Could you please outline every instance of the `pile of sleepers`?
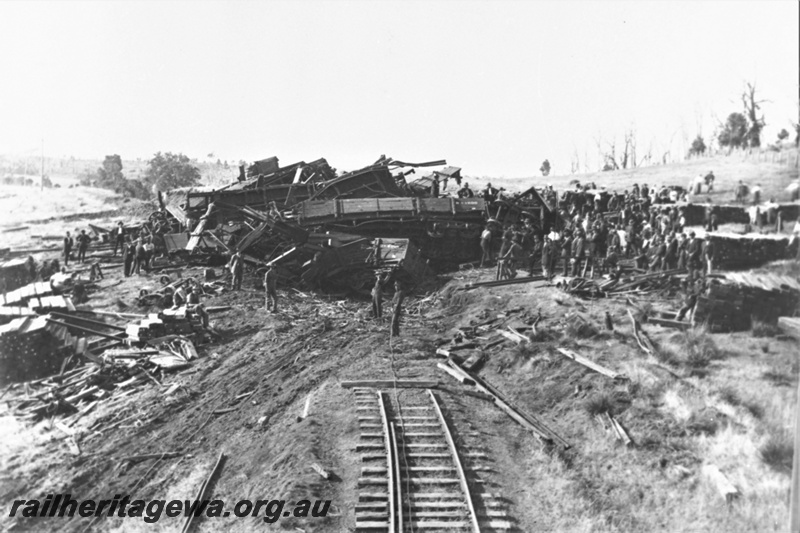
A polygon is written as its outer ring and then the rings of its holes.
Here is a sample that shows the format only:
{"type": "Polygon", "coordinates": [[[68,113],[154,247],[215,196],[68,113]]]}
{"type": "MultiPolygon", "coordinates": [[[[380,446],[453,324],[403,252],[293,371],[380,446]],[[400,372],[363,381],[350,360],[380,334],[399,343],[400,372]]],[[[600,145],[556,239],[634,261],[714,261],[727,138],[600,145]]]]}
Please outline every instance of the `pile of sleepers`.
{"type": "Polygon", "coordinates": [[[800,303],[800,283],[788,276],[748,272],[746,273],[729,273],[721,278],[715,277],[703,295],[699,297],[692,315],[692,324],[697,325],[706,324],[712,332],[725,332],[750,330],[755,320],[775,325],[781,315],[790,316],[794,314],[800,303]]]}
{"type": "Polygon", "coordinates": [[[589,279],[581,277],[564,277],[558,276],[553,279],[553,283],[558,287],[574,295],[584,297],[598,297],[656,292],[663,294],[674,294],[680,289],[683,270],[675,270],[641,274],[619,278],[601,279],[589,279]]]}
{"type": "Polygon", "coordinates": [[[59,371],[67,357],[85,352],[87,347],[86,339],[71,335],[65,327],[50,322],[47,316],[37,316],[33,317],[20,317],[0,327],[0,384],[19,381],[52,374],[59,371]]]}
{"type": "Polygon", "coordinates": [[[794,257],[797,250],[797,240],[791,247],[788,236],[778,235],[747,234],[743,235],[715,233],[710,233],[705,236],[714,244],[715,254],[715,268],[735,269],[755,267],[767,262],[794,257]]]}
{"type": "Polygon", "coordinates": [[[106,350],[98,360],[65,372],[55,372],[45,378],[10,385],[5,392],[11,394],[3,400],[9,405],[12,414],[19,419],[33,421],[46,417],[61,415],[68,417],[63,422],[67,428],[93,409],[102,401],[125,394],[123,391],[135,385],[150,381],[160,383],[157,378],[159,371],[169,371],[188,367],[191,359],[196,358],[197,354],[190,340],[175,336],[153,346],[142,348],[115,348],[106,350]]]}
{"type": "Polygon", "coordinates": [[[133,343],[149,341],[166,336],[177,335],[198,338],[202,338],[206,331],[199,316],[185,305],[176,309],[166,309],[158,313],[152,313],[137,323],[128,324],[125,330],[128,340],[133,343]]]}

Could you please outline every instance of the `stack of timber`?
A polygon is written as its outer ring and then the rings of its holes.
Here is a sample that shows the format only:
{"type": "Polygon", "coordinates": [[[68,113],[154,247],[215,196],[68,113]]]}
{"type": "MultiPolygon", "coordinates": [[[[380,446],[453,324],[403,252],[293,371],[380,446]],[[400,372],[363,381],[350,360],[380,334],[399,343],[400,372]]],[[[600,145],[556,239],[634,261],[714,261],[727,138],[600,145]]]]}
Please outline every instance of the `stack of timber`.
{"type": "Polygon", "coordinates": [[[788,236],[778,235],[747,234],[743,235],[728,233],[708,233],[705,238],[710,240],[714,244],[715,254],[715,268],[734,269],[751,268],[756,267],[768,262],[794,257],[797,251],[797,239],[791,245],[788,236]]]}
{"type": "MultiPolygon", "coordinates": [[[[35,275],[35,267],[33,258],[31,256],[15,258],[0,262],[0,277],[5,283],[6,291],[12,291],[32,281],[35,275]]],[[[0,294],[1,299],[3,294],[0,294]]]]}
{"type": "MultiPolygon", "coordinates": [[[[712,212],[716,214],[718,225],[734,223],[741,224],[747,224],[749,221],[749,215],[746,206],[738,205],[689,204],[681,207],[685,217],[687,226],[700,226],[706,223],[707,213],[712,212]]],[[[650,209],[661,209],[660,205],[654,205],[650,209]]]]}
{"type": "Polygon", "coordinates": [[[151,341],[162,337],[174,335],[185,336],[197,340],[201,339],[206,331],[202,324],[201,318],[193,311],[185,306],[174,309],[166,309],[158,313],[151,313],[145,318],[136,323],[128,324],[125,332],[129,341],[133,343],[151,341]]]}
{"type": "Polygon", "coordinates": [[[0,327],[0,384],[37,378],[57,372],[68,357],[85,352],[87,347],[86,339],[74,336],[64,327],[49,322],[47,316],[20,317],[0,327]]]}
{"type": "Polygon", "coordinates": [[[781,315],[792,316],[800,303],[800,283],[791,277],[775,274],[743,272],[726,274],[723,278],[714,278],[704,294],[698,298],[692,316],[692,324],[697,325],[707,324],[713,332],[743,331],[751,328],[754,320],[776,325],[781,315]]]}

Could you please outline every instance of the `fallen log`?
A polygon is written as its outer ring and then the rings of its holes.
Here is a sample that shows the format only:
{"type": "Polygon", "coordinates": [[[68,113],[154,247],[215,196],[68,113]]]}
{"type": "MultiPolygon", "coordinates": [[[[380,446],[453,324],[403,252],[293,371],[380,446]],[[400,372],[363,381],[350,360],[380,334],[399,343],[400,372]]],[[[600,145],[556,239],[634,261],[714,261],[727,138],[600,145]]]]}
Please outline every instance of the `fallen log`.
{"type": "Polygon", "coordinates": [[[625,379],[625,376],[606,368],[601,365],[590,360],[574,352],[560,347],[556,349],[565,356],[586,367],[612,379],[625,379]]]}
{"type": "Polygon", "coordinates": [[[437,363],[437,367],[447,373],[454,378],[463,384],[468,385],[474,385],[475,383],[472,379],[460,373],[446,365],[442,363],[437,363]]]}
{"type": "MultiPolygon", "coordinates": [[[[220,452],[219,456],[216,463],[208,477],[201,486],[195,499],[198,502],[203,500],[213,479],[218,471],[225,458],[224,452],[220,452]]],[[[189,513],[181,530],[181,533],[187,533],[190,529],[195,513],[189,513]]]]}
{"type": "Polygon", "coordinates": [[[554,442],[566,450],[571,446],[561,437],[539,420],[535,416],[525,412],[513,405],[498,391],[475,375],[459,366],[454,360],[449,359],[448,363],[453,369],[474,381],[476,387],[482,392],[491,396],[495,404],[512,418],[526,428],[532,431],[541,438],[548,442],[554,442]]]}
{"type": "Polygon", "coordinates": [[[684,322],[676,320],[662,318],[652,317],[648,317],[647,323],[658,325],[663,327],[667,327],[679,329],[683,330],[691,328],[691,324],[688,322],[684,322]]]}

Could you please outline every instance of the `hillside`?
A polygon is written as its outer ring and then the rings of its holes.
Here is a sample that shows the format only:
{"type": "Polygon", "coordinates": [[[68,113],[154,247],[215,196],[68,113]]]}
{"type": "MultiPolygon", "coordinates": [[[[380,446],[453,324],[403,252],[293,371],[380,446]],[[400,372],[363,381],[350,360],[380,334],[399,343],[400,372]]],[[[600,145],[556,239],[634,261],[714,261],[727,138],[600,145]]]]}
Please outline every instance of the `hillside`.
{"type": "MultiPolygon", "coordinates": [[[[480,485],[481,494],[498,494],[516,532],[754,532],[786,530],[797,372],[797,341],[766,327],[730,334],[712,334],[699,327],[686,332],[650,325],[643,327],[658,348],[658,355],[645,355],[634,338],[629,312],[676,311],[682,302],[652,293],[585,301],[542,282],[461,290],[468,283],[493,279],[494,267],[448,272],[407,298],[401,336],[390,339],[388,322],[370,319],[369,301],[280,287],[281,313],[266,312],[260,275],[247,270],[242,292],[224,291],[204,299],[206,306],[224,306],[210,318],[221,338],[198,349],[200,357],[187,369],[144,381],[113,399],[101,402],[72,426],[82,453],[72,454],[58,416],[28,426],[0,410],[0,507],[9,509],[13,500],[66,491],[78,498],[111,498],[115,493],[162,499],[193,498],[222,451],[227,457],[208,495],[233,505],[238,499],[331,499],[330,515],[320,519],[284,518],[270,525],[259,518],[206,518],[195,523],[192,531],[354,531],[365,466],[357,449],[364,438],[359,393],[341,386],[349,380],[436,380],[444,416],[453,429],[456,443],[489,457],[485,464],[467,463],[471,483],[480,485]],[[501,341],[486,350],[486,360],[477,373],[519,407],[536,416],[570,445],[568,449],[547,445],[470,386],[458,382],[436,366],[444,361],[436,348],[483,323],[491,325],[474,333],[482,342],[501,341]],[[705,472],[708,466],[717,466],[741,494],[728,504],[705,472]],[[623,376],[613,380],[566,358],[558,349],[568,349],[623,376]],[[616,438],[603,413],[612,414],[633,441],[629,447],[616,438]],[[535,327],[525,344],[505,339],[499,332],[531,327],[535,327]],[[175,457],[125,462],[124,457],[175,452],[175,457]],[[331,475],[325,480],[310,465],[322,465],[331,475]],[[309,417],[298,420],[308,401],[309,417]],[[604,327],[608,315],[614,331],[604,327]]],[[[52,189],[35,197],[29,188],[0,187],[1,208],[19,217],[3,221],[7,227],[28,223],[26,231],[0,234],[7,241],[81,227],[90,219],[107,226],[118,218],[141,218],[151,206],[123,204],[105,191],[90,188],[52,189]]],[[[609,173],[491,181],[495,185],[517,190],[545,182],[565,187],[573,178],[620,190],[635,182],[684,184],[690,176],[713,169],[719,180],[714,202],[728,201],[732,186],[740,179],[779,193],[798,173],[784,165],[719,158],[609,173]]],[[[136,305],[140,290],[159,288],[159,274],[125,277],[112,266],[90,292],[88,305],[104,311],[146,313],[155,309],[136,305]]],[[[163,517],[153,525],[134,518],[73,519],[8,519],[3,523],[15,531],[176,531],[183,519],[163,517]]],[[[414,404],[420,390],[388,387],[385,396],[394,404],[414,404]]],[[[797,261],[768,265],[765,270],[799,278],[797,261]]],[[[201,267],[186,267],[181,276],[202,276],[201,267]]],[[[472,188],[481,188],[486,179],[467,178],[472,188]]]]}

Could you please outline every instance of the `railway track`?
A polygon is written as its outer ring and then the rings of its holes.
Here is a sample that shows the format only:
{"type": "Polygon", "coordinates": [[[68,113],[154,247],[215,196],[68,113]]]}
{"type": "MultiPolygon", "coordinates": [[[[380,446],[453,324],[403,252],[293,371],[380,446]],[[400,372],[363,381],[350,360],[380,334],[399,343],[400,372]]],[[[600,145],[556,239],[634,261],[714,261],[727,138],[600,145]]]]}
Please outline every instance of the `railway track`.
{"type": "Polygon", "coordinates": [[[457,431],[452,420],[443,413],[441,401],[433,391],[405,390],[399,395],[371,389],[354,389],[361,435],[356,450],[360,452],[362,461],[361,475],[358,482],[359,494],[355,510],[356,531],[400,533],[421,531],[430,532],[470,531],[474,533],[509,530],[513,527],[505,509],[505,503],[499,494],[489,492],[481,475],[491,472],[488,455],[479,445],[480,435],[471,430],[457,431]],[[475,445],[464,446],[465,439],[475,439],[475,445]]]}

